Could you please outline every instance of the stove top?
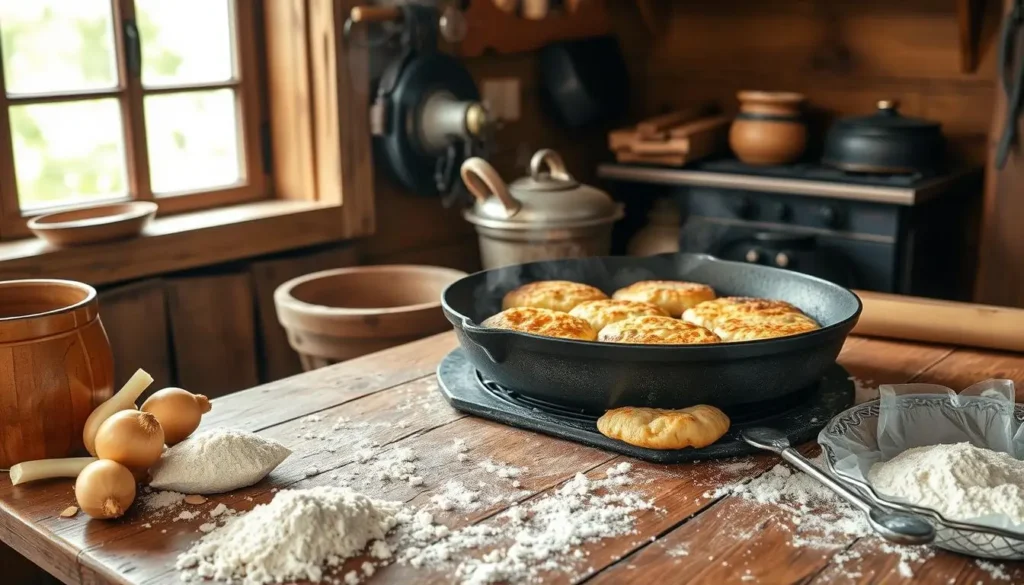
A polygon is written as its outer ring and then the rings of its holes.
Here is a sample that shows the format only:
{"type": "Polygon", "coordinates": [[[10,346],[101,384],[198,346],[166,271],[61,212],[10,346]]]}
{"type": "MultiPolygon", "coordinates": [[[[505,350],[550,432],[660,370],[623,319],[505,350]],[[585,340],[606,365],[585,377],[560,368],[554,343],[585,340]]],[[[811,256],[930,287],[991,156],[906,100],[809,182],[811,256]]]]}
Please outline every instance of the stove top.
{"type": "Polygon", "coordinates": [[[444,397],[457,410],[513,426],[546,434],[655,463],[680,463],[699,460],[732,457],[757,452],[738,437],[743,428],[753,426],[768,426],[781,430],[795,446],[813,439],[831,418],[854,403],[854,386],[846,370],[837,364],[830,368],[817,387],[808,389],[797,403],[780,405],[766,415],[762,404],[745,412],[729,412],[733,424],[727,434],[714,444],[702,449],[656,450],[637,447],[605,437],[596,428],[597,416],[569,407],[534,399],[503,388],[481,376],[466,358],[461,349],[455,349],[444,358],[437,370],[439,386],[444,397]]]}
{"type": "Polygon", "coordinates": [[[732,158],[698,161],[686,167],[693,170],[723,173],[741,174],[755,176],[830,182],[842,184],[888,187],[912,187],[937,175],[920,173],[904,174],[872,174],[848,172],[818,163],[802,162],[785,165],[750,165],[732,158]]]}

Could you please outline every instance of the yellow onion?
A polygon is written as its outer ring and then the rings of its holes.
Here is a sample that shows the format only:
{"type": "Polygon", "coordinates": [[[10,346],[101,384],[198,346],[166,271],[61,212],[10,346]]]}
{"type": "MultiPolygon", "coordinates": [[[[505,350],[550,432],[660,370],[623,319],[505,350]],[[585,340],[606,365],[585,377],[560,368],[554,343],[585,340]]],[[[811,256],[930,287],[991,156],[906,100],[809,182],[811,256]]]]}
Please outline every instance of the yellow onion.
{"type": "Polygon", "coordinates": [[[96,434],[95,444],[97,456],[101,459],[111,460],[133,469],[147,469],[159,460],[163,450],[164,434],[159,422],[153,414],[134,410],[124,410],[111,415],[100,427],[96,434]]]}
{"type": "Polygon", "coordinates": [[[182,441],[198,428],[202,415],[211,410],[211,405],[206,396],[199,394],[194,394],[180,388],[165,388],[155,393],[146,400],[141,407],[142,411],[151,413],[156,417],[164,431],[164,438],[167,445],[172,446],[182,441]]]}
{"type": "Polygon", "coordinates": [[[116,394],[101,404],[91,412],[85,423],[83,433],[83,442],[90,455],[96,456],[95,445],[95,436],[103,422],[116,412],[136,408],[135,402],[142,393],[153,381],[152,377],[140,368],[116,394]]]}
{"type": "Polygon", "coordinates": [[[133,502],[136,494],[136,484],[131,472],[128,468],[114,461],[106,460],[98,460],[85,467],[78,476],[75,486],[75,496],[81,510],[93,518],[102,519],[116,518],[122,516],[133,502]]]}

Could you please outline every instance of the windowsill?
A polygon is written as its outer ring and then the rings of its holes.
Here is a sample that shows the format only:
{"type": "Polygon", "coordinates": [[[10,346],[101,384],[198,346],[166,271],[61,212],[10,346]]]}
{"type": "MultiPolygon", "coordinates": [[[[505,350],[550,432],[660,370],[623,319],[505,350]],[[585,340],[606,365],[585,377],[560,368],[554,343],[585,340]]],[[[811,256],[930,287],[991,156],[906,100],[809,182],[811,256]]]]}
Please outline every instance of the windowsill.
{"type": "Polygon", "coordinates": [[[271,200],[156,218],[139,237],[128,240],[67,248],[54,247],[35,237],[0,244],[0,280],[28,278],[60,278],[77,280],[94,285],[107,284],[237,260],[363,236],[367,233],[346,233],[340,206],[305,201],[287,200],[271,200]]]}

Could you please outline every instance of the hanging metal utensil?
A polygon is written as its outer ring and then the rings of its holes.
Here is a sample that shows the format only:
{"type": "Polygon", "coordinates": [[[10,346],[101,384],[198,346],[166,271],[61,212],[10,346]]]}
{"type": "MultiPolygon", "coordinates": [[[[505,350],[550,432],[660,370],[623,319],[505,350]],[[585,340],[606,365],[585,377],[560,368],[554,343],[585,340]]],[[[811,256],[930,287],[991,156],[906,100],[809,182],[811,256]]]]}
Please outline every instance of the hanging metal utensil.
{"type": "Polygon", "coordinates": [[[1018,47],[1019,34],[1024,22],[1024,0],[1016,0],[1009,14],[1003,24],[999,55],[999,67],[1002,87],[1007,99],[1007,113],[1003,131],[996,149],[996,167],[1001,170],[1005,165],[1011,147],[1017,139],[1018,121],[1024,107],[1024,62],[1020,58],[1018,47]]]}
{"type": "Polygon", "coordinates": [[[459,167],[466,158],[486,155],[495,121],[481,102],[476,84],[465,67],[460,61],[437,50],[439,34],[448,41],[456,41],[465,35],[465,24],[457,10],[447,9],[441,14],[432,6],[405,5],[398,7],[355,7],[345,25],[349,32],[354,23],[388,22],[400,27],[401,54],[388,65],[378,82],[375,99],[370,110],[370,128],[374,138],[375,153],[401,185],[412,192],[432,196],[440,195],[445,208],[470,199],[457,176],[459,167]]]}

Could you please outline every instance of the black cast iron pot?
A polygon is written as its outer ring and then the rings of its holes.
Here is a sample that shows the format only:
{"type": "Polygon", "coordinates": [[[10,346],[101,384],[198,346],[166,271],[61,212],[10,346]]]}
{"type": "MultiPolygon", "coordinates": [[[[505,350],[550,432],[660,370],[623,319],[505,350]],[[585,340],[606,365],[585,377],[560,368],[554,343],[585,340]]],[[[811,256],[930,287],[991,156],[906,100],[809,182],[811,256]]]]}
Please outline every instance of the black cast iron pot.
{"type": "Polygon", "coordinates": [[[877,112],[869,116],[841,119],[832,126],[827,134],[823,158],[825,164],[847,171],[861,173],[898,174],[920,173],[931,174],[940,170],[945,156],[945,140],[939,123],[900,115],[896,101],[879,101],[877,112]]]}
{"type": "Polygon", "coordinates": [[[667,254],[647,257],[603,257],[536,262],[478,272],[453,283],[442,294],[442,307],[471,363],[487,378],[519,394],[599,414],[614,407],[629,406],[677,408],[709,403],[729,411],[756,408],[789,398],[818,383],[828,368],[833,365],[862,308],[859,298],[847,289],[812,276],[765,266],[725,261],[699,254],[667,254]],[[710,284],[720,296],[736,295],[783,299],[800,307],[823,326],[818,330],[789,337],[746,342],[699,345],[638,345],[575,341],[482,327],[480,322],[501,310],[501,299],[507,292],[528,282],[561,279],[594,285],[609,294],[639,280],[662,279],[683,280],[710,284]]]}

